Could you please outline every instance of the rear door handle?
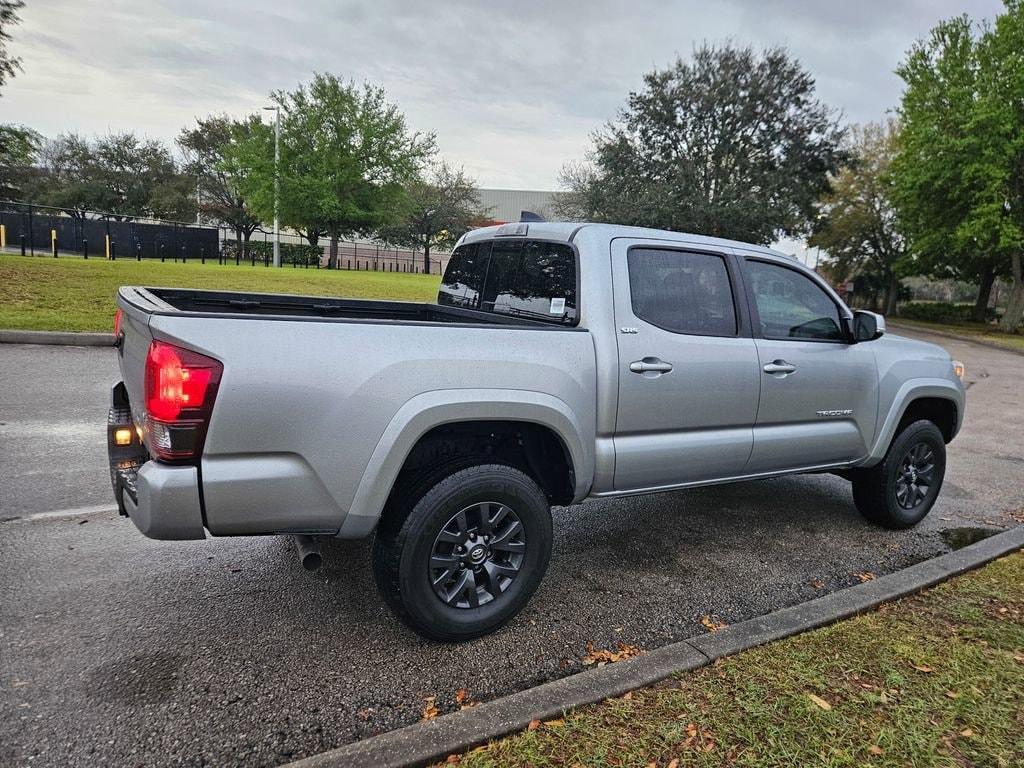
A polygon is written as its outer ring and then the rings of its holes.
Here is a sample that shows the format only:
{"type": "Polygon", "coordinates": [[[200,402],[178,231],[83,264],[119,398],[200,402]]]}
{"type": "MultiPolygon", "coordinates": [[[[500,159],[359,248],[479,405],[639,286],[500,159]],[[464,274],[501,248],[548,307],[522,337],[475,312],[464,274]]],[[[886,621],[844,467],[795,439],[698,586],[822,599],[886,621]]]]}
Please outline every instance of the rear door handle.
{"type": "Polygon", "coordinates": [[[656,357],[646,357],[642,359],[643,360],[631,362],[629,366],[630,371],[638,374],[651,373],[656,373],[660,374],[667,373],[673,370],[672,364],[663,361],[656,357]]]}
{"type": "Polygon", "coordinates": [[[777,359],[763,366],[763,372],[770,374],[781,374],[783,375],[795,373],[797,369],[795,366],[782,359],[777,359]]]}

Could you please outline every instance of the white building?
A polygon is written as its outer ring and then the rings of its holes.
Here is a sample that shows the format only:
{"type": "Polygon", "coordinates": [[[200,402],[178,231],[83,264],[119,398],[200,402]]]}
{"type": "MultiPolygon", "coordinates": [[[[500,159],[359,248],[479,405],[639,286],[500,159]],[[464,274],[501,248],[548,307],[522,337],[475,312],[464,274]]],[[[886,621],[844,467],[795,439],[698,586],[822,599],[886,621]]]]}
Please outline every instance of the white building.
{"type": "Polygon", "coordinates": [[[557,193],[550,191],[503,189],[488,189],[482,188],[478,190],[482,205],[486,208],[490,208],[490,218],[499,223],[520,221],[521,212],[526,211],[534,213],[549,221],[555,219],[551,205],[553,196],[557,193]]]}

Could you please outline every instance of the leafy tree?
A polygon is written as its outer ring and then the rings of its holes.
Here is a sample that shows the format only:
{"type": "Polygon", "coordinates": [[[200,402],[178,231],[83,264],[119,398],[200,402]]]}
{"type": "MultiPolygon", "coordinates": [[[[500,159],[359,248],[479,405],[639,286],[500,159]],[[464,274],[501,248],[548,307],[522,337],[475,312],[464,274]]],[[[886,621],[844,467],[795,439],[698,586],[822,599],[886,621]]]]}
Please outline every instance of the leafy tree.
{"type": "MultiPolygon", "coordinates": [[[[404,116],[386,100],[383,89],[367,84],[356,86],[329,74],[317,74],[309,85],[301,85],[293,92],[275,92],[272,98],[281,108],[279,220],[284,224],[308,233],[313,230],[330,235],[329,268],[337,267],[338,240],[342,237],[375,232],[395,218],[404,194],[404,185],[417,174],[426,159],[434,152],[434,136],[408,132],[404,116]]],[[[262,124],[249,141],[242,142],[231,150],[236,162],[248,171],[242,187],[256,213],[265,220],[274,216],[274,129],[262,124]]]]}
{"type": "Polygon", "coordinates": [[[831,189],[822,199],[819,223],[808,243],[828,251],[832,275],[844,282],[855,276],[878,283],[884,292],[883,313],[894,314],[899,293],[901,268],[908,248],[892,200],[893,183],[888,170],[897,151],[898,127],[894,121],[883,124],[870,124],[852,130],[849,143],[850,161],[832,178],[831,189]]]}
{"type": "Polygon", "coordinates": [[[74,215],[83,216],[86,211],[101,211],[116,219],[140,216],[186,220],[195,217],[194,180],[180,173],[168,148],[156,140],[141,140],[130,132],[111,134],[91,142],[76,134],[64,134],[46,144],[41,153],[43,169],[47,176],[48,189],[41,202],[59,207],[74,215]]]}
{"type": "Polygon", "coordinates": [[[1021,252],[1024,247],[1024,57],[1024,14],[1020,0],[1006,0],[1006,12],[997,18],[994,26],[977,33],[966,15],[941,23],[912,48],[898,72],[906,84],[900,108],[902,132],[900,153],[893,164],[897,204],[911,241],[912,254],[919,270],[936,276],[972,280],[980,285],[974,318],[983,319],[994,277],[1008,274],[1012,280],[1010,300],[1003,319],[1004,330],[1019,328],[1024,307],[1024,277],[1021,273],[1021,252]]]}
{"type": "Polygon", "coordinates": [[[794,235],[807,232],[818,196],[827,189],[829,173],[836,171],[844,156],[839,146],[843,134],[832,111],[816,98],[813,78],[782,48],[771,48],[758,55],[750,47],[704,45],[695,51],[690,62],[678,59],[672,67],[645,75],[643,90],[631,93],[617,120],[595,134],[590,165],[568,165],[561,181],[570,190],[557,201],[558,212],[582,218],[695,232],[768,244],[780,234],[794,235]]]}
{"type": "Polygon", "coordinates": [[[29,185],[38,153],[42,145],[42,136],[35,131],[25,126],[13,124],[0,124],[0,198],[22,198],[25,187],[29,185]]]}
{"type": "Polygon", "coordinates": [[[397,221],[379,233],[386,242],[423,250],[424,272],[430,272],[430,252],[432,247],[450,248],[462,234],[487,215],[487,210],[482,207],[475,181],[467,176],[462,169],[455,169],[442,162],[432,165],[428,172],[407,184],[397,221]]]}
{"type": "Polygon", "coordinates": [[[252,211],[248,201],[241,191],[248,171],[238,163],[235,154],[230,150],[233,145],[250,141],[260,125],[259,115],[252,115],[242,120],[234,120],[225,115],[212,115],[204,119],[197,119],[195,127],[182,129],[177,142],[185,158],[185,172],[197,181],[200,217],[229,227],[234,233],[237,245],[243,254],[247,251],[249,239],[261,221],[252,211]]]}
{"type": "Polygon", "coordinates": [[[21,21],[16,12],[24,7],[24,2],[20,0],[0,0],[0,87],[21,69],[20,59],[11,55],[7,49],[7,44],[11,38],[9,29],[21,21]]]}

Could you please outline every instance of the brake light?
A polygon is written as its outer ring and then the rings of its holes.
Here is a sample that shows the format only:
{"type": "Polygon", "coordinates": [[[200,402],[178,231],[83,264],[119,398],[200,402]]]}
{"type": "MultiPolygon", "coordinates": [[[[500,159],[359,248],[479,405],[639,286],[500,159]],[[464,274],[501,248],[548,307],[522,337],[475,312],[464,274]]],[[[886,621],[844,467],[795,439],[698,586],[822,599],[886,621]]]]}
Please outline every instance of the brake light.
{"type": "Polygon", "coordinates": [[[113,334],[116,340],[120,336],[122,321],[122,311],[119,307],[115,313],[113,334]]]}
{"type": "Polygon", "coordinates": [[[219,361],[196,352],[159,341],[152,341],[146,360],[144,379],[145,406],[147,415],[148,437],[147,443],[151,453],[158,458],[168,461],[197,459],[201,453],[206,431],[223,368],[219,361]]]}

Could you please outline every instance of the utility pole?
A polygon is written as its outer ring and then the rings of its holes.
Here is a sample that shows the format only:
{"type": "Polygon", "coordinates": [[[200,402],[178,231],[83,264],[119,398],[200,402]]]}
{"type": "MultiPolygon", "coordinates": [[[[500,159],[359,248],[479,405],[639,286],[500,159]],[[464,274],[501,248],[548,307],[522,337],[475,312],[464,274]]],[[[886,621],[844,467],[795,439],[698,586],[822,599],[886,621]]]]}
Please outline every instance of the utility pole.
{"type": "Polygon", "coordinates": [[[280,250],[279,211],[279,175],[280,153],[280,105],[264,107],[264,110],[273,110],[275,114],[275,145],[274,168],[274,212],[273,233],[274,237],[273,246],[273,267],[281,267],[280,250]]]}

